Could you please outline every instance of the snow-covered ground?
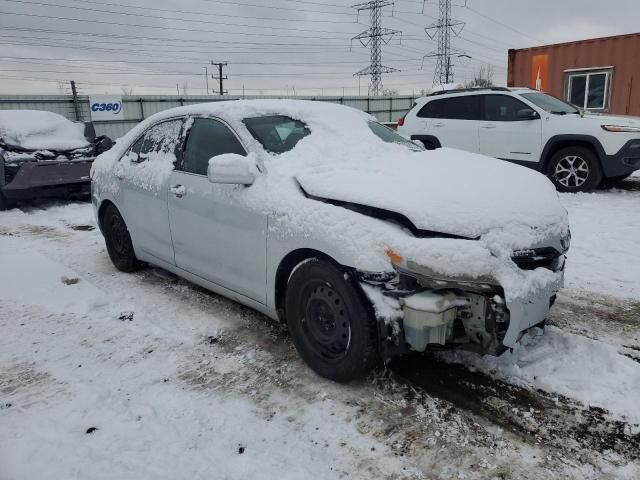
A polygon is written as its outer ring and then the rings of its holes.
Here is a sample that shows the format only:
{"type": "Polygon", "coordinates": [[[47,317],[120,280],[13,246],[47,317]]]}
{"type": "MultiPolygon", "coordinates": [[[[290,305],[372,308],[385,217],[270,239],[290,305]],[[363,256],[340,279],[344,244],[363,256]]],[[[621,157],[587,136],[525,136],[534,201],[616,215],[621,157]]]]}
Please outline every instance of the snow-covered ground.
{"type": "Polygon", "coordinates": [[[282,329],[262,316],[152,267],[127,276],[112,267],[94,223],[90,204],[32,206],[0,213],[0,479],[148,479],[450,478],[482,479],[505,478],[640,478],[640,179],[631,179],[622,189],[561,197],[569,212],[573,235],[565,288],[550,316],[551,327],[541,336],[529,336],[521,347],[499,358],[447,354],[411,360],[348,387],[319,379],[304,366],[282,329]],[[418,380],[422,372],[432,377],[418,380]]]}

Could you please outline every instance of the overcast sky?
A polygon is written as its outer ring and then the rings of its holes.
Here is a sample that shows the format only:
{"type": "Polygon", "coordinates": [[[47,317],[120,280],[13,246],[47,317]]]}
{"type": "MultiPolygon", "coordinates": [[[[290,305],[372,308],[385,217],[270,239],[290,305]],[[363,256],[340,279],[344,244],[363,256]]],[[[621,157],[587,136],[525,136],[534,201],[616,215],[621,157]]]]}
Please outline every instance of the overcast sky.
{"type": "MultiPolygon", "coordinates": [[[[206,90],[205,67],[213,61],[227,61],[225,87],[232,94],[262,94],[337,95],[366,94],[369,77],[359,79],[352,74],[369,65],[369,50],[350,38],[368,28],[368,13],[349,8],[358,0],[132,0],[0,0],[0,93],[56,93],[67,86],[62,83],[74,79],[83,93],[122,93],[123,88],[136,94],[176,94],[204,94],[206,90]]],[[[453,17],[466,23],[460,36],[452,41],[455,47],[473,58],[456,58],[455,81],[466,81],[483,65],[492,65],[496,84],[506,84],[507,49],[635,32],[640,18],[640,0],[467,0],[454,0],[453,17]]],[[[417,92],[432,86],[434,61],[423,57],[437,48],[424,32],[424,27],[434,22],[438,14],[437,0],[432,0],[423,5],[421,0],[395,0],[395,6],[384,8],[383,27],[403,31],[389,40],[382,53],[383,64],[401,71],[383,76],[383,87],[405,93],[417,92]]],[[[217,89],[217,82],[209,78],[209,90],[217,89]]],[[[208,65],[209,74],[218,72],[208,65]]]]}

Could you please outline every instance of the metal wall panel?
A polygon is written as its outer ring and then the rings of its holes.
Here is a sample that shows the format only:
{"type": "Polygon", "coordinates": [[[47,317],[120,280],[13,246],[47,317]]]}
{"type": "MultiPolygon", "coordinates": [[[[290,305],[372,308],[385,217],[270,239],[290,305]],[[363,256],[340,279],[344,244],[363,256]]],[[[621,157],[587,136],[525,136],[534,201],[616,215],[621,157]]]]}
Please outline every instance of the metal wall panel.
{"type": "MultiPolygon", "coordinates": [[[[154,114],[167,109],[185,105],[190,105],[207,102],[221,101],[221,96],[197,96],[145,95],[123,97],[123,120],[94,122],[97,135],[107,135],[114,139],[123,135],[140,121],[154,114]]],[[[342,104],[370,113],[382,122],[395,122],[410,109],[416,97],[405,96],[385,97],[337,96],[264,96],[252,95],[243,97],[247,99],[257,99],[270,98],[311,100],[342,104]]],[[[33,109],[50,111],[61,114],[71,120],[75,120],[75,112],[73,98],[67,95],[50,95],[46,96],[28,95],[13,95],[9,96],[0,96],[0,109],[33,109]]],[[[89,100],[88,96],[79,96],[77,105],[80,121],[90,121],[89,100]]],[[[235,99],[240,97],[230,96],[224,99],[235,99]]]]}

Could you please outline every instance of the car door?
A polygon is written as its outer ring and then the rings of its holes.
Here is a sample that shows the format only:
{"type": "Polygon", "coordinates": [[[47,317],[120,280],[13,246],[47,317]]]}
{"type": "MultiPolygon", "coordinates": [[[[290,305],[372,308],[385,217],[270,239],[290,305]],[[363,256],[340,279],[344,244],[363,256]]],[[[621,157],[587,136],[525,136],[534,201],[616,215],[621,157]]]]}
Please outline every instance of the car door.
{"type": "Polygon", "coordinates": [[[518,116],[518,111],[525,109],[533,110],[529,105],[511,96],[500,94],[484,95],[484,114],[479,126],[480,152],[486,155],[502,159],[530,162],[538,162],[540,157],[541,149],[542,121],[539,116],[535,119],[523,119],[518,116]]]}
{"type": "Polygon", "coordinates": [[[247,155],[246,151],[236,135],[227,124],[219,119],[202,117],[194,119],[187,133],[183,156],[176,170],[171,173],[168,189],[169,193],[169,216],[176,266],[186,271],[262,303],[266,303],[266,250],[267,216],[258,210],[248,207],[244,200],[249,186],[214,184],[207,179],[207,170],[209,159],[218,155],[229,153],[247,155]]]}
{"type": "Polygon", "coordinates": [[[438,99],[428,103],[423,109],[423,115],[431,116],[430,133],[437,138],[442,146],[460,149],[473,152],[479,152],[478,123],[481,115],[479,97],[478,95],[466,95],[455,97],[438,99]]]}
{"type": "Polygon", "coordinates": [[[121,185],[121,209],[132,237],[134,247],[145,255],[173,264],[173,249],[169,227],[167,208],[167,189],[170,173],[174,167],[184,118],[177,118],[158,123],[147,130],[122,157],[113,172],[121,185]]]}

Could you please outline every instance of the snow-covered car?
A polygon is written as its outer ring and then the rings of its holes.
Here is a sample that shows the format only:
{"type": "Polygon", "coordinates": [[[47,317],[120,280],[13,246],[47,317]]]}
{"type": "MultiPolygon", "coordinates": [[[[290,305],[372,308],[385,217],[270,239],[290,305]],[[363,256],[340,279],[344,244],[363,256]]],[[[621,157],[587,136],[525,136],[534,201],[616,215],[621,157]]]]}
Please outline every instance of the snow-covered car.
{"type": "Polygon", "coordinates": [[[103,136],[96,138],[92,124],[73,122],[54,112],[30,110],[0,110],[0,210],[15,200],[44,196],[78,194],[89,194],[90,188],[89,174],[92,162],[97,155],[109,149],[113,143],[109,138],[103,136]]]}
{"type": "Polygon", "coordinates": [[[495,355],[516,344],[523,332],[542,322],[563,282],[565,254],[569,246],[568,218],[549,179],[535,171],[480,155],[449,149],[426,151],[359,111],[343,106],[304,101],[238,100],[169,109],[146,119],[95,161],[92,173],[92,200],[109,255],[117,268],[128,273],[147,261],[288,324],[292,340],[306,363],[320,375],[342,382],[362,376],[382,361],[412,350],[459,348],[495,355]]]}
{"type": "Polygon", "coordinates": [[[439,91],[418,99],[410,111],[399,121],[398,132],[407,138],[423,142],[427,148],[450,147],[483,154],[530,167],[548,175],[561,192],[591,191],[604,181],[618,181],[640,169],[640,118],[582,112],[578,108],[545,93],[525,88],[492,87],[439,91]]]}

